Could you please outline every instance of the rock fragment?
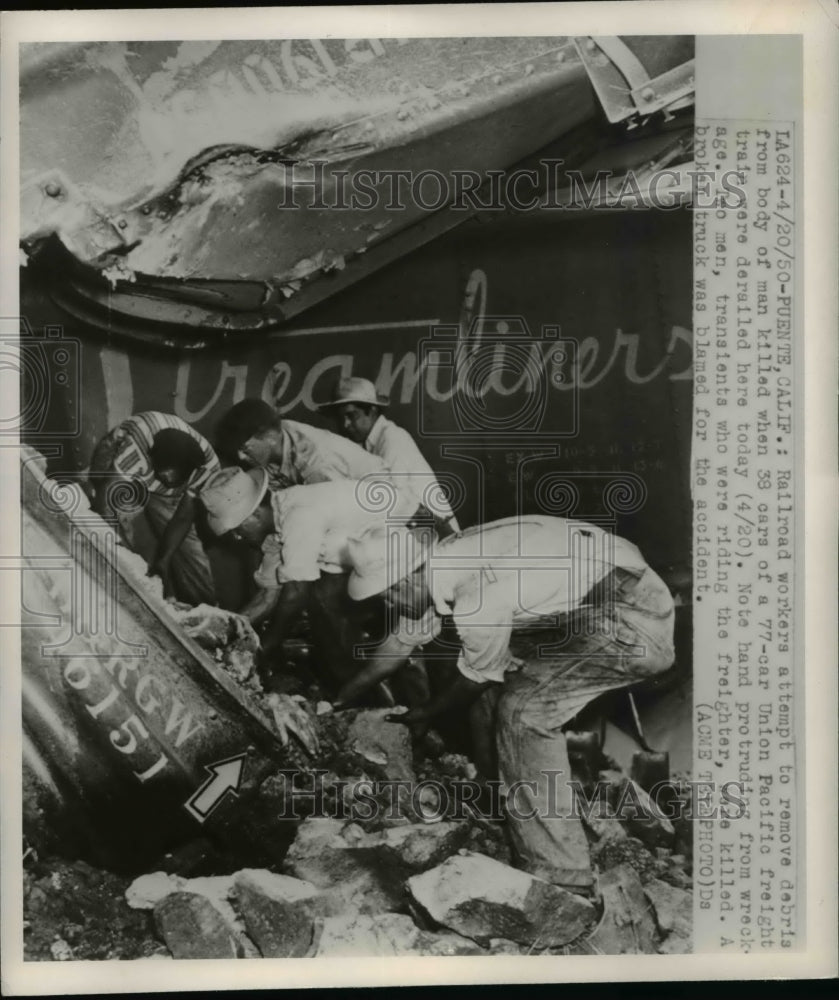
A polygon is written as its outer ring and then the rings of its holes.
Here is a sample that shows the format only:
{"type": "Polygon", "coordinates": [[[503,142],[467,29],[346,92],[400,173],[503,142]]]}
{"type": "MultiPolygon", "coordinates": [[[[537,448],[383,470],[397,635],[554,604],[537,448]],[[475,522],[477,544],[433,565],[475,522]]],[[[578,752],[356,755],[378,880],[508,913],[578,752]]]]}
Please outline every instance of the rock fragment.
{"type": "Polygon", "coordinates": [[[504,938],[520,943],[543,947],[561,946],[582,934],[594,920],[595,910],[590,902],[559,887],[482,855],[467,852],[455,855],[439,866],[408,880],[408,888],[413,898],[435,922],[484,944],[495,938],[504,938]]]}
{"type": "Polygon", "coordinates": [[[286,871],[298,879],[309,882],[319,889],[330,890],[335,899],[342,901],[345,909],[355,909],[362,913],[374,913],[401,908],[403,899],[402,884],[393,871],[381,867],[372,856],[354,848],[359,841],[351,835],[345,839],[343,821],[327,818],[307,818],[301,825],[285,859],[286,871]]]}
{"type": "Polygon", "coordinates": [[[603,901],[603,915],[597,927],[588,939],[597,952],[605,954],[656,954],[656,927],[645,898],[643,888],[635,870],[627,865],[620,865],[600,875],[599,886],[603,901]]]}
{"type": "Polygon", "coordinates": [[[322,818],[309,818],[302,823],[286,858],[286,868],[290,874],[342,899],[349,909],[356,909],[363,913],[377,913],[383,910],[404,910],[405,902],[404,883],[410,876],[440,863],[456,851],[465,841],[469,832],[468,824],[460,822],[443,822],[436,824],[407,824],[369,833],[357,824],[322,818]]]}
{"type": "Polygon", "coordinates": [[[68,961],[73,959],[73,953],[71,948],[67,941],[61,938],[58,938],[50,944],[50,953],[53,960],[58,961],[68,961]]]}
{"type": "Polygon", "coordinates": [[[236,930],[206,896],[196,893],[178,891],[168,895],[154,906],[155,925],[174,958],[198,959],[243,957],[244,950],[236,930]]]}
{"type": "Polygon", "coordinates": [[[236,873],[234,881],[234,896],[249,936],[256,944],[263,957],[285,958],[305,956],[312,946],[317,920],[328,912],[327,900],[315,886],[301,880],[263,870],[246,869],[236,873]]]}
{"type": "Polygon", "coordinates": [[[655,878],[648,881],[644,889],[645,893],[653,908],[658,926],[666,938],[658,950],[673,954],[690,953],[692,946],[693,903],[692,893],[655,878]]]}

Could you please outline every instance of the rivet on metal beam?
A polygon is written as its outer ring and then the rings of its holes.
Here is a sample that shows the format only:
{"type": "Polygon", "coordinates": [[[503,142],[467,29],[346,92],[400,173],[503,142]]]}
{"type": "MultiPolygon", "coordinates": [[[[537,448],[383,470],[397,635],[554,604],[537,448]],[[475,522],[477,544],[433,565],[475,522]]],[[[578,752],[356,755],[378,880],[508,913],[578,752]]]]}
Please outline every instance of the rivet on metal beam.
{"type": "Polygon", "coordinates": [[[640,95],[642,99],[647,102],[653,101],[655,97],[655,93],[652,88],[648,87],[643,90],[640,95]]]}
{"type": "Polygon", "coordinates": [[[45,187],[45,191],[48,196],[54,198],[59,196],[62,192],[62,186],[54,182],[49,182],[45,187]]]}
{"type": "Polygon", "coordinates": [[[398,120],[403,121],[408,118],[408,113],[405,109],[400,109],[396,116],[398,120]]]}
{"type": "Polygon", "coordinates": [[[126,219],[122,218],[118,220],[117,224],[120,229],[126,229],[128,225],[128,223],[126,219]]]}
{"type": "Polygon", "coordinates": [[[144,205],[141,210],[143,215],[150,215],[152,210],[150,206],[146,205],[144,205]]]}
{"type": "Polygon", "coordinates": [[[527,64],[525,67],[525,75],[532,75],[535,69],[534,64],[527,64]]]}

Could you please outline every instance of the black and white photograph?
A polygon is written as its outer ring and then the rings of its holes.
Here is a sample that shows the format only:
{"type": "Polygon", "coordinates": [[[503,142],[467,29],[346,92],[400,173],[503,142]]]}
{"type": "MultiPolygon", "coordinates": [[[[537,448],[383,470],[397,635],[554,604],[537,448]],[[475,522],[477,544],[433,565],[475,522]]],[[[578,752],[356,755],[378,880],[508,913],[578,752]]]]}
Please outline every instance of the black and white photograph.
{"type": "Polygon", "coordinates": [[[5,850],[17,852],[23,966],[135,960],[162,981],[185,960],[412,958],[446,982],[446,960],[491,958],[489,982],[514,960],[547,961],[545,979],[563,980],[566,962],[615,956],[768,955],[805,947],[803,680],[795,622],[803,591],[801,434],[796,334],[801,315],[802,36],[579,31],[554,4],[544,32],[484,30],[475,4],[469,33],[444,34],[432,14],[413,7],[415,28],[358,38],[338,8],[314,9],[304,30],[136,34],[16,40],[18,306],[3,305],[3,386],[17,383],[0,420],[5,465],[19,470],[19,548],[3,560],[15,572],[19,653],[19,829],[4,830],[5,850]],[[728,92],[738,58],[757,81],[753,106],[728,92]]]}

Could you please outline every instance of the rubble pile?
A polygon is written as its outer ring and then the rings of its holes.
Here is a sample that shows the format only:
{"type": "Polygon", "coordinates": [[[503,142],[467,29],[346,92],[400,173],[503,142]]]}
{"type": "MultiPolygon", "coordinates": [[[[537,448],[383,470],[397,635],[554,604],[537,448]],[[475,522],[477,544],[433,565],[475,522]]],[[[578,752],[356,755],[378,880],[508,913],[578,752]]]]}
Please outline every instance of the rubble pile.
{"type": "MultiPolygon", "coordinates": [[[[79,864],[60,869],[65,874],[30,878],[26,901],[28,958],[135,957],[211,958],[432,955],[685,953],[691,949],[692,898],[689,856],[673,851],[690,834],[662,817],[591,817],[585,824],[597,877],[597,894],[588,899],[515,868],[502,821],[469,811],[458,818],[434,814],[434,805],[415,793],[422,784],[447,789],[476,776],[473,764],[460,754],[440,753],[436,738],[413,745],[407,728],[383,721],[386,710],[364,709],[335,713],[300,700],[318,733],[318,756],[314,759],[297,747],[296,752],[307,761],[301,778],[317,773],[317,784],[308,783],[299,803],[303,817],[280,870],[248,868],[195,878],[159,870],[127,882],[79,864]],[[376,796],[375,781],[412,783],[403,796],[376,796]]],[[[645,793],[618,770],[598,772],[607,783],[609,804],[628,798],[645,803],[645,793]]],[[[264,783],[263,794],[288,801],[289,787],[279,775],[264,783]]]]}

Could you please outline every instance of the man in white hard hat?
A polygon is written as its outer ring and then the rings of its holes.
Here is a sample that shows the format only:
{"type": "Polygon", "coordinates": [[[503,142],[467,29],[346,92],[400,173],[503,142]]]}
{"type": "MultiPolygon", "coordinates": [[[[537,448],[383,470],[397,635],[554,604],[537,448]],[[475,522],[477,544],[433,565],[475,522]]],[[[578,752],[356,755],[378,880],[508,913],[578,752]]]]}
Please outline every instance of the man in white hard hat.
{"type": "Polygon", "coordinates": [[[353,568],[347,592],[358,601],[380,592],[393,612],[391,632],[365,668],[340,691],[336,708],[350,704],[366,686],[386,678],[414,649],[439,633],[443,617],[451,615],[462,645],[455,684],[424,706],[389,719],[420,727],[458,706],[464,709],[493,685],[502,685],[496,728],[499,773],[504,786],[517,789],[512,804],[508,795],[508,819],[513,843],[523,868],[548,880],[578,891],[589,891],[593,882],[587,842],[579,819],[572,817],[568,757],[562,727],[596,696],[666,670],[673,664],[673,599],[634,544],[587,523],[546,516],[521,516],[486,524],[441,541],[389,528],[372,530],[349,545],[353,568]]]}
{"type": "Polygon", "coordinates": [[[433,471],[410,434],[385,416],[384,411],[389,406],[389,399],[377,392],[373,382],[360,377],[343,377],[336,383],[331,400],[319,406],[335,420],[341,433],[381,459],[402,490],[413,495],[417,503],[417,520],[432,518],[439,538],[454,534],[460,529],[448,500],[433,471]]]}
{"type": "MultiPolygon", "coordinates": [[[[268,472],[260,467],[246,472],[238,468],[226,468],[215,474],[200,496],[207,511],[208,526],[216,535],[231,534],[233,538],[262,551],[262,561],[254,576],[258,589],[256,597],[241,612],[255,624],[269,620],[262,642],[262,657],[268,663],[279,660],[282,643],[305,609],[312,618],[312,632],[319,650],[318,665],[326,671],[326,681],[336,686],[356,672],[352,649],[362,642],[357,609],[346,595],[347,575],[351,567],[348,538],[401,513],[406,521],[409,509],[387,477],[379,476],[357,481],[347,479],[291,487],[275,491],[269,489],[268,472]]],[[[411,671],[411,690],[419,690],[412,704],[428,687],[411,671]]],[[[279,681],[278,671],[273,671],[273,680],[279,681]]]]}

